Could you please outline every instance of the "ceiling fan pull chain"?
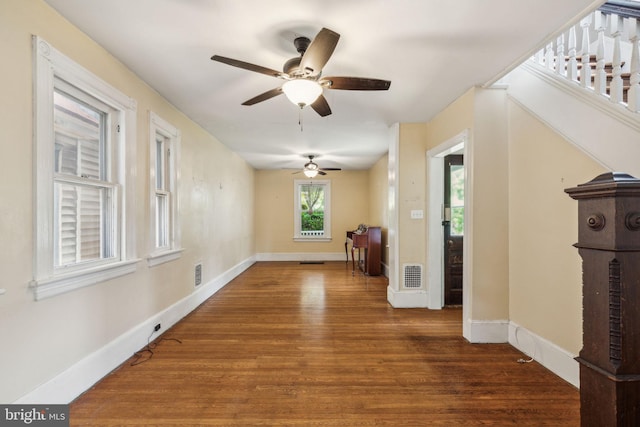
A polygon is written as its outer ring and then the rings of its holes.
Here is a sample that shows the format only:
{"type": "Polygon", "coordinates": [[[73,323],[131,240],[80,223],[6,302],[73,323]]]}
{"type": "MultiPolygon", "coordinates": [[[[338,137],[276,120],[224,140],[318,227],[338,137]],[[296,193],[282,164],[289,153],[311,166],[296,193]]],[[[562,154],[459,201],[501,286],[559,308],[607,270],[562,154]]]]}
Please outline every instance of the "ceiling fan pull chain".
{"type": "Polygon", "coordinates": [[[303,132],[303,108],[301,107],[299,111],[299,124],[301,132],[303,132]]]}

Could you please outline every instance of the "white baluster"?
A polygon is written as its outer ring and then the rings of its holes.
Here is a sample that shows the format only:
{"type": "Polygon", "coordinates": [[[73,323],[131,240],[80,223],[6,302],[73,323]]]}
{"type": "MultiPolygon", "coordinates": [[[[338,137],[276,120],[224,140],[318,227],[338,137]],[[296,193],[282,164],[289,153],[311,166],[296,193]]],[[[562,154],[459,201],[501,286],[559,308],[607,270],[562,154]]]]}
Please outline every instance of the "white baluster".
{"type": "Polygon", "coordinates": [[[628,19],[628,32],[632,47],[630,66],[630,87],[628,91],[628,108],[634,112],[640,112],[640,55],[639,51],[640,39],[640,26],[636,18],[628,19]]]}
{"type": "Polygon", "coordinates": [[[573,81],[577,81],[578,77],[577,70],[576,47],[576,29],[574,25],[569,29],[568,48],[568,62],[566,75],[569,80],[573,81]]]}
{"type": "Polygon", "coordinates": [[[549,70],[553,70],[554,66],[554,58],[553,43],[549,43],[546,47],[545,52],[545,65],[549,70]]]}
{"type": "Polygon", "coordinates": [[[542,65],[544,62],[544,49],[539,49],[541,50],[536,51],[534,55],[533,54],[533,59],[536,64],[538,64],[542,65]]]}
{"type": "Polygon", "coordinates": [[[602,95],[606,95],[606,83],[605,60],[604,54],[605,48],[604,40],[605,22],[605,18],[599,10],[594,13],[594,26],[597,33],[596,62],[597,61],[596,65],[594,87],[595,92],[602,95]]]}
{"type": "Polygon", "coordinates": [[[566,75],[566,61],[564,47],[564,42],[565,38],[563,33],[557,37],[556,48],[556,59],[555,70],[557,74],[562,75],[566,75]]]}
{"type": "Polygon", "coordinates": [[[591,75],[590,52],[590,46],[589,27],[591,23],[591,16],[587,16],[581,20],[580,25],[582,28],[582,49],[581,60],[582,66],[580,72],[580,82],[581,86],[586,88],[591,86],[591,75]]]}
{"type": "Polygon", "coordinates": [[[610,25],[611,35],[614,39],[614,49],[612,63],[613,67],[612,72],[612,80],[610,86],[610,102],[619,103],[623,102],[623,81],[621,76],[622,72],[622,66],[620,42],[623,27],[622,26],[622,18],[618,15],[611,15],[610,20],[610,25]]]}

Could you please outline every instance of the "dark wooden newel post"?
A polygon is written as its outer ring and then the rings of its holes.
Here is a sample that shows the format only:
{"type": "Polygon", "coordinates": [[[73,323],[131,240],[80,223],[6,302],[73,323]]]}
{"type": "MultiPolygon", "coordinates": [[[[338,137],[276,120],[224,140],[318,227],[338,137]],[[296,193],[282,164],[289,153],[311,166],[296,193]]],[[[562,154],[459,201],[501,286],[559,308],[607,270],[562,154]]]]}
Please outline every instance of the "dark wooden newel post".
{"type": "Polygon", "coordinates": [[[577,248],[583,261],[583,347],[577,359],[580,367],[581,426],[607,427],[622,426],[640,426],[640,180],[625,174],[615,173],[606,173],[587,183],[565,190],[574,199],[578,200],[579,223],[577,248]]]}

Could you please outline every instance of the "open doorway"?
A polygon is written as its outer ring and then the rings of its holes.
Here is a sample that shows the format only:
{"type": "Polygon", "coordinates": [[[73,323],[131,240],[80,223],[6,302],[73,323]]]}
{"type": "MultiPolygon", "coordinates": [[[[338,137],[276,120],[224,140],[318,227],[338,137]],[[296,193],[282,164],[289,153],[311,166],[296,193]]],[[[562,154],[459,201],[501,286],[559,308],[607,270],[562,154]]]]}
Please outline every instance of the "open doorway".
{"type": "Polygon", "coordinates": [[[463,269],[464,209],[464,156],[460,154],[451,154],[444,157],[443,221],[442,219],[443,234],[444,306],[457,306],[462,305],[463,289],[462,283],[463,269]]]}
{"type": "Polygon", "coordinates": [[[470,159],[471,144],[468,138],[467,130],[427,152],[428,202],[427,221],[427,278],[428,309],[440,309],[447,305],[463,305],[463,317],[470,313],[469,294],[467,288],[470,275],[470,216],[471,212],[470,205],[471,195],[469,177],[471,165],[462,159],[470,159]],[[445,174],[450,175],[452,165],[457,187],[452,201],[450,190],[445,191],[445,174]],[[449,160],[456,159],[447,166],[445,160],[449,155],[449,160]],[[445,287],[445,280],[450,278],[450,286],[445,287]],[[445,204],[445,192],[449,192],[447,203],[445,204]],[[448,263],[450,268],[445,268],[448,263]]]}

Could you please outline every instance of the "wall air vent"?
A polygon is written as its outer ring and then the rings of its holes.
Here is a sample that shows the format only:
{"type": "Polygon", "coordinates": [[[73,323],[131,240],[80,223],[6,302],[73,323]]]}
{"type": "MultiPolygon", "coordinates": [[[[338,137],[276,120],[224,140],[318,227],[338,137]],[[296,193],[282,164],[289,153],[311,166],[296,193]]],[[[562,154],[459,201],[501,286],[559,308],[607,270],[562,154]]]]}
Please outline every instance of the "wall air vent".
{"type": "Polygon", "coordinates": [[[414,289],[422,287],[422,264],[403,264],[403,287],[409,289],[414,289]]]}
{"type": "Polygon", "coordinates": [[[202,282],[202,265],[203,264],[199,263],[195,265],[194,283],[196,287],[200,285],[202,282]]]}

